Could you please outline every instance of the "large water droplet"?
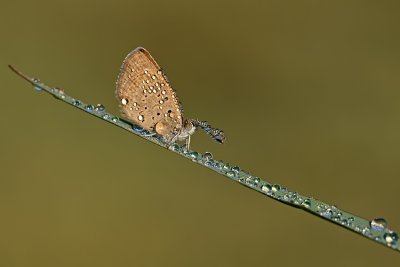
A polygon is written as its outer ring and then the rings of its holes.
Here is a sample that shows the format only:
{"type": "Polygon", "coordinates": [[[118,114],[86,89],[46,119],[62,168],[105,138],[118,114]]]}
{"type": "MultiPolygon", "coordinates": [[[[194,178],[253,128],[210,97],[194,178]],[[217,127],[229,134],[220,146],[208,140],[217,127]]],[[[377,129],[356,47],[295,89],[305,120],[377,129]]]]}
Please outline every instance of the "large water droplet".
{"type": "Polygon", "coordinates": [[[112,121],[116,123],[117,121],[118,123],[119,119],[118,117],[114,117],[113,116],[112,121]]]}
{"type": "Polygon", "coordinates": [[[268,192],[272,190],[272,186],[270,184],[266,184],[262,186],[261,189],[263,192],[268,192]]]}
{"type": "Polygon", "coordinates": [[[387,223],[385,219],[383,218],[376,218],[371,221],[370,220],[370,225],[373,230],[378,231],[384,231],[386,229],[387,225],[387,223]]]}
{"type": "Polygon", "coordinates": [[[106,120],[110,119],[110,115],[109,114],[105,114],[101,117],[106,120]]]}
{"type": "Polygon", "coordinates": [[[387,243],[392,244],[397,243],[398,239],[398,234],[395,232],[384,233],[384,238],[387,243]]]}

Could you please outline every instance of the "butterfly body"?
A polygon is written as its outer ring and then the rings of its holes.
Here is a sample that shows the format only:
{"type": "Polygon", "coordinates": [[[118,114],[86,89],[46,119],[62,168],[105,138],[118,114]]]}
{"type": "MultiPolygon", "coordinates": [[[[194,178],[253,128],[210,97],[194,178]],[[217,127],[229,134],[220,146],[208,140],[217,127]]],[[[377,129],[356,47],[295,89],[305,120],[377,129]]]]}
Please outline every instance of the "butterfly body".
{"type": "MultiPolygon", "coordinates": [[[[199,126],[207,131],[202,125],[201,121],[189,119],[185,120],[183,116],[183,109],[167,77],[154,59],[146,49],[139,47],[129,53],[123,62],[117,81],[116,97],[120,102],[121,112],[127,119],[147,130],[156,133],[162,137],[166,143],[171,144],[177,141],[187,141],[187,147],[191,136],[199,126]]],[[[222,131],[217,130],[223,136],[221,144],[224,138],[222,131]]]]}

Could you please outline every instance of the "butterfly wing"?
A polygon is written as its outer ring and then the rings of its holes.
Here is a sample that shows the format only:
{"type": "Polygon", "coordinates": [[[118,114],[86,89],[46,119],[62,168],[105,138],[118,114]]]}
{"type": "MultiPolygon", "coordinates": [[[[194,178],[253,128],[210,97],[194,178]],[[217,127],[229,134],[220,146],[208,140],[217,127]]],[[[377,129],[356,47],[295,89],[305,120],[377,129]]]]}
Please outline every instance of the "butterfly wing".
{"type": "Polygon", "coordinates": [[[116,97],[120,101],[121,112],[127,119],[147,130],[155,132],[164,137],[165,141],[172,142],[181,131],[183,124],[183,112],[175,92],[160,67],[148,51],[140,47],[129,53],[123,62],[118,78],[117,83],[116,97]]]}

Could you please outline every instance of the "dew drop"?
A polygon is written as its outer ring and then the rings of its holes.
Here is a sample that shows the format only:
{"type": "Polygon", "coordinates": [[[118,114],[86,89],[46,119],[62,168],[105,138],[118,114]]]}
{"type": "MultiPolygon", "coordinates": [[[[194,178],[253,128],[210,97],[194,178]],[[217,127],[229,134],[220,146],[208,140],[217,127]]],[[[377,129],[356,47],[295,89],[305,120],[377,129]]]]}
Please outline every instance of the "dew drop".
{"type": "Polygon", "coordinates": [[[361,232],[363,234],[367,236],[371,236],[372,235],[370,229],[368,227],[364,227],[361,232]]]}
{"type": "Polygon", "coordinates": [[[108,120],[110,117],[110,115],[109,114],[105,114],[101,117],[104,119],[108,120]]]}
{"type": "Polygon", "coordinates": [[[139,115],[138,118],[138,120],[143,122],[144,120],[144,116],[143,115],[139,115]]]}
{"type": "Polygon", "coordinates": [[[81,104],[82,103],[78,100],[75,100],[71,103],[76,106],[80,106],[81,104]]]}
{"type": "Polygon", "coordinates": [[[270,184],[266,184],[262,186],[261,189],[263,192],[268,192],[272,190],[272,186],[270,184]]]}
{"type": "Polygon", "coordinates": [[[258,184],[254,181],[253,177],[249,176],[251,177],[247,177],[245,180],[246,184],[250,185],[251,186],[255,186],[258,184]]]}
{"type": "Polygon", "coordinates": [[[34,89],[37,91],[42,91],[43,89],[42,88],[38,86],[34,86],[34,89]]]}
{"type": "Polygon", "coordinates": [[[238,166],[236,166],[232,168],[232,172],[233,171],[237,173],[240,172],[240,167],[238,166]]]}
{"type": "Polygon", "coordinates": [[[303,201],[301,205],[307,208],[310,208],[311,206],[311,200],[309,199],[305,199],[304,202],[303,201]]]}
{"type": "Polygon", "coordinates": [[[327,210],[322,212],[321,214],[323,217],[330,218],[334,215],[334,213],[331,209],[327,209],[327,210]]]}
{"type": "Polygon", "coordinates": [[[193,151],[189,153],[189,156],[194,160],[198,160],[202,157],[201,156],[198,152],[194,151],[193,151]]]}
{"type": "Polygon", "coordinates": [[[118,122],[119,120],[119,118],[117,117],[113,117],[112,120],[114,122],[118,122]]]}
{"type": "Polygon", "coordinates": [[[235,177],[236,173],[235,175],[235,172],[231,171],[229,171],[226,173],[228,177],[232,178],[235,177]]]}
{"type": "Polygon", "coordinates": [[[281,188],[282,187],[278,184],[274,184],[272,187],[272,191],[275,192],[279,191],[281,188]]]}
{"type": "Polygon", "coordinates": [[[205,152],[203,156],[206,160],[210,160],[214,158],[213,157],[212,153],[208,152],[205,152]]]}
{"type": "Polygon", "coordinates": [[[395,232],[384,233],[384,238],[387,243],[392,244],[397,243],[398,239],[398,234],[395,232]]]}
{"type": "Polygon", "coordinates": [[[105,111],[105,109],[104,105],[100,104],[97,104],[95,108],[95,111],[101,112],[105,111]]]}
{"type": "Polygon", "coordinates": [[[230,171],[231,169],[231,165],[230,167],[229,163],[225,164],[221,167],[225,170],[230,171]]]}
{"type": "Polygon", "coordinates": [[[383,218],[376,218],[371,221],[370,220],[370,225],[373,230],[378,231],[384,231],[386,229],[387,225],[387,223],[385,219],[383,218]]]}
{"type": "Polygon", "coordinates": [[[177,152],[181,151],[181,147],[177,144],[176,143],[174,144],[169,148],[172,150],[176,152],[177,152]]]}
{"type": "Polygon", "coordinates": [[[224,165],[223,162],[215,160],[217,161],[213,162],[216,164],[214,164],[216,168],[220,169],[223,168],[224,165]]]}
{"type": "Polygon", "coordinates": [[[94,110],[94,106],[92,105],[86,105],[85,108],[87,111],[93,111],[94,110]]]}
{"type": "Polygon", "coordinates": [[[206,166],[210,167],[214,167],[214,161],[211,159],[210,159],[206,161],[205,164],[206,166]]]}
{"type": "Polygon", "coordinates": [[[121,100],[122,105],[127,105],[128,103],[128,99],[124,98],[121,100]]]}

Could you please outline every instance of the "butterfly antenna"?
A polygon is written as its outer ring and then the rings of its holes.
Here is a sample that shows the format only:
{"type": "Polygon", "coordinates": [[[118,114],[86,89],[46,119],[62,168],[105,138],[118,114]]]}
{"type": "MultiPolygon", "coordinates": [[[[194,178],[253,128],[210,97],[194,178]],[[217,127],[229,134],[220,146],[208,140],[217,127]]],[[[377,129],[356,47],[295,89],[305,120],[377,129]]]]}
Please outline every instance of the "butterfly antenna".
{"type": "Polygon", "coordinates": [[[207,123],[209,122],[205,121],[193,120],[192,122],[194,126],[202,129],[214,140],[221,144],[222,144],[225,142],[225,138],[226,139],[223,131],[216,128],[214,128],[207,123]]]}

